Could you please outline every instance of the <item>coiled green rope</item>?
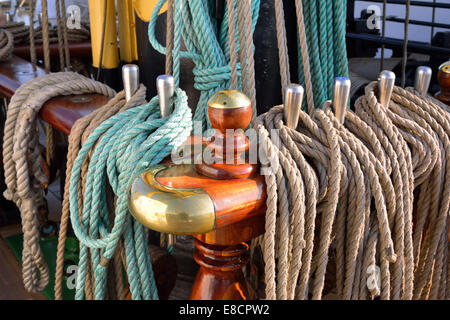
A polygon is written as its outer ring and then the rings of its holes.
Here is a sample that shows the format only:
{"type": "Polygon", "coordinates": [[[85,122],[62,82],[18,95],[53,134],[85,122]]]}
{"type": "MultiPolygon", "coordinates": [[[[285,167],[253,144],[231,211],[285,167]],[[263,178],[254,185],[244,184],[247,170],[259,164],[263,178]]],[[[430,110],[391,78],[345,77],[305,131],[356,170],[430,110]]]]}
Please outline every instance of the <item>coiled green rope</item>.
{"type": "MultiPolygon", "coordinates": [[[[191,58],[196,65],[193,71],[195,83],[194,87],[201,92],[194,117],[194,121],[201,121],[204,130],[209,127],[207,113],[207,102],[210,96],[218,91],[230,88],[231,84],[231,72],[229,52],[228,29],[228,9],[225,10],[224,18],[218,35],[216,20],[211,13],[212,6],[211,1],[187,0],[174,0],[174,48],[173,52],[175,80],[179,78],[179,58],[191,58]],[[180,41],[182,35],[187,51],[180,51],[180,41]]],[[[166,48],[157,41],[155,31],[157,17],[162,7],[167,0],[160,0],[156,5],[150,18],[148,29],[149,40],[154,49],[161,53],[166,55],[166,48]]],[[[253,31],[258,17],[260,0],[253,0],[251,4],[252,20],[253,31]]],[[[236,38],[236,47],[239,48],[239,42],[236,38]]]]}
{"type": "Polygon", "coordinates": [[[192,125],[192,115],[187,103],[187,96],[180,88],[175,91],[175,108],[173,114],[166,118],[160,117],[158,97],[154,97],[148,104],[136,107],[117,114],[102,123],[88,138],[79,152],[72,168],[70,184],[70,209],[72,226],[77,237],[80,241],[80,257],[76,293],[76,299],[84,299],[84,281],[88,268],[88,250],[91,254],[95,281],[95,299],[103,299],[105,294],[107,270],[107,265],[116,250],[120,237],[124,238],[127,273],[133,299],[158,299],[144,228],[141,224],[132,218],[128,210],[128,191],[131,183],[136,176],[150,166],[159,163],[184,141],[189,136],[192,125]],[[78,196],[79,180],[83,163],[94,145],[96,145],[90,160],[84,194],[83,211],[79,212],[78,196]],[[116,197],[114,225],[109,223],[106,193],[106,187],[109,183],[116,197]]]}

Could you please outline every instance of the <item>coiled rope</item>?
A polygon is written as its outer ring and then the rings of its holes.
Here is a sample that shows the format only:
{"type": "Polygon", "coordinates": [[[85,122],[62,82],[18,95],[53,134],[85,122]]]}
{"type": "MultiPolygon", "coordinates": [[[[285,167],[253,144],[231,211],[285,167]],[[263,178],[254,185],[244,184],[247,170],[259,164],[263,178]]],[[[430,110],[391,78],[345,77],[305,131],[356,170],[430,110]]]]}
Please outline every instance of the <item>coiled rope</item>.
{"type": "MultiPolygon", "coordinates": [[[[330,103],[326,102],[321,109],[310,109],[312,101],[322,101],[319,77],[312,78],[316,90],[308,91],[308,72],[300,76],[306,81],[309,115],[301,111],[297,131],[286,127],[283,122],[283,108],[279,105],[257,118],[257,126],[261,146],[269,159],[262,164],[265,175],[267,190],[266,230],[262,244],[265,264],[265,299],[321,299],[324,293],[334,292],[340,299],[365,299],[379,296],[383,299],[447,298],[448,288],[448,242],[449,197],[446,177],[448,158],[446,149],[449,125],[447,108],[429,98],[422,98],[407,90],[395,87],[390,108],[384,109],[376,99],[376,82],[366,87],[366,95],[357,100],[354,113],[348,110],[344,124],[339,123],[332,112],[330,103]],[[416,219],[413,230],[413,203],[417,209],[416,219]],[[379,267],[380,285],[374,274],[379,267]],[[414,194],[419,195],[414,203],[414,194]]],[[[322,35],[328,31],[321,26],[319,41],[313,29],[316,20],[326,21],[323,8],[316,9],[315,1],[304,3],[296,1],[300,39],[308,34],[308,40],[300,46],[302,54],[302,70],[309,70],[308,46],[320,47],[320,53],[325,55],[328,49],[322,35]]],[[[278,31],[281,79],[285,86],[290,75],[286,70],[284,37],[281,24],[278,31]]],[[[313,71],[325,66],[327,61],[319,55],[310,63],[313,71]]],[[[336,47],[334,55],[341,50],[342,36],[334,37],[336,47]]],[[[330,96],[329,78],[325,77],[321,85],[330,96]]],[[[335,69],[336,75],[346,75],[346,67],[341,65],[335,69]]]]}
{"type": "MultiPolygon", "coordinates": [[[[216,92],[231,87],[232,72],[230,64],[228,25],[228,8],[226,8],[222,25],[217,27],[215,20],[210,13],[208,1],[188,0],[174,0],[174,47],[173,51],[174,63],[174,78],[179,79],[179,63],[174,62],[182,58],[191,58],[196,65],[193,71],[195,83],[194,87],[201,92],[199,101],[195,110],[194,121],[202,121],[203,129],[207,129],[207,102],[210,96],[216,92]],[[183,38],[187,51],[181,51],[181,37],[183,38]]],[[[235,12],[241,9],[240,20],[236,19],[240,31],[234,44],[236,51],[240,51],[240,63],[238,69],[243,70],[242,88],[247,95],[254,100],[254,86],[253,73],[246,70],[253,70],[253,45],[250,37],[257,21],[259,9],[259,0],[253,0],[249,9],[249,3],[235,0],[233,6],[235,12]]],[[[158,15],[162,7],[167,0],[160,0],[156,5],[150,18],[148,32],[150,42],[154,49],[161,53],[166,55],[166,48],[159,43],[155,34],[155,28],[158,15]]],[[[256,116],[256,104],[253,104],[254,112],[256,116]]]]}
{"type": "Polygon", "coordinates": [[[86,93],[96,93],[111,96],[115,93],[106,86],[102,84],[73,73],[54,73],[30,80],[17,89],[9,104],[5,126],[3,145],[4,147],[3,154],[5,174],[7,189],[4,194],[5,198],[15,202],[21,213],[24,242],[22,257],[23,282],[27,291],[42,291],[48,283],[49,277],[47,264],[43,258],[39,244],[40,230],[40,223],[38,219],[38,209],[44,200],[44,187],[48,184],[47,177],[42,171],[40,166],[41,152],[38,141],[37,114],[44,103],[55,96],[86,93]]]}
{"type": "Polygon", "coordinates": [[[23,42],[24,40],[28,38],[29,32],[28,28],[29,27],[25,26],[24,22],[8,22],[10,23],[5,23],[0,25],[0,29],[3,29],[9,31],[13,36],[15,46],[23,42]]]}
{"type": "Polygon", "coordinates": [[[14,41],[13,36],[9,31],[2,29],[0,29],[0,61],[5,61],[10,59],[13,51],[14,49],[14,41]]]}
{"type": "Polygon", "coordinates": [[[104,299],[107,272],[106,268],[117,247],[119,240],[123,235],[128,279],[133,299],[157,299],[157,294],[151,267],[144,227],[132,218],[128,211],[128,190],[133,179],[147,167],[159,163],[186,139],[190,133],[192,127],[190,110],[187,105],[187,98],[183,90],[177,89],[175,95],[175,109],[170,117],[160,119],[158,98],[154,97],[148,104],[129,109],[114,116],[101,123],[86,140],[74,161],[70,181],[70,209],[72,226],[77,237],[80,241],[80,257],[77,284],[76,299],[82,299],[84,295],[84,281],[88,266],[88,250],[91,255],[95,286],[94,291],[95,299],[104,299]],[[82,206],[78,202],[81,168],[89,152],[93,152],[89,162],[82,206]],[[108,183],[116,196],[114,224],[110,225],[108,218],[107,200],[105,190],[108,183]]]}
{"type": "Polygon", "coordinates": [[[395,87],[389,109],[383,109],[375,95],[376,83],[366,87],[366,95],[356,100],[355,113],[348,111],[344,125],[339,124],[327,102],[322,110],[315,110],[312,118],[304,112],[300,112],[300,124],[295,131],[283,125],[283,111],[281,105],[258,117],[257,128],[261,136],[261,144],[270,162],[263,166],[266,170],[267,198],[266,230],[264,241],[266,299],[306,299],[310,293],[313,299],[321,299],[324,286],[324,279],[330,256],[335,264],[336,294],[343,299],[363,299],[379,296],[383,299],[446,299],[448,290],[448,237],[449,215],[448,164],[449,114],[429,99],[424,99],[407,90],[395,87]],[[367,286],[369,266],[380,266],[381,286],[367,286]],[[278,129],[280,144],[275,144],[271,139],[272,129],[278,129]],[[415,222],[413,229],[413,190],[417,190],[415,222]],[[321,225],[315,225],[317,215],[321,225]]]}
{"type": "MultiPolygon", "coordinates": [[[[69,203],[70,177],[75,158],[86,139],[94,130],[101,123],[117,113],[145,103],[145,90],[142,86],[132,97],[128,103],[126,103],[124,93],[120,92],[103,107],[80,119],[73,125],[69,138],[69,147],[67,157],[65,184],[58,244],[55,283],[55,299],[62,300],[62,283],[64,268],[64,253],[66,237],[70,214],[69,203]]],[[[86,295],[88,299],[93,299],[92,282],[92,274],[89,269],[86,279],[86,295]]],[[[81,186],[85,185],[86,176],[90,155],[82,165],[81,186]]],[[[114,255],[114,266],[120,267],[114,270],[117,274],[121,276],[121,263],[117,261],[120,256],[114,255]]],[[[123,300],[123,290],[120,286],[122,282],[120,277],[120,281],[116,281],[118,298],[123,300]]],[[[78,194],[80,206],[82,205],[83,189],[81,187],[78,194]]]]}

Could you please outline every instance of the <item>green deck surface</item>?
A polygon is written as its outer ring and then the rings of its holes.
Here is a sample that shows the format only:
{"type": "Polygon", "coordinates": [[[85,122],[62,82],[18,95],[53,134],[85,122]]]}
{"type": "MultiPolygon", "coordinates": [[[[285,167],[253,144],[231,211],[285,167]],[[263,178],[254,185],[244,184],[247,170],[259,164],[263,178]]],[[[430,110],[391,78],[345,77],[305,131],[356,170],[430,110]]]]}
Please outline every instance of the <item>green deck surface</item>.
{"type": "MultiPolygon", "coordinates": [[[[40,240],[40,245],[45,259],[49,268],[50,276],[49,283],[43,292],[47,299],[54,300],[54,293],[55,275],[56,265],[57,245],[58,239],[56,235],[52,237],[42,238],[40,240]]],[[[78,263],[78,240],[75,238],[68,237],[66,241],[66,246],[64,255],[65,265],[66,263],[65,270],[68,265],[74,265],[78,263]]],[[[15,235],[5,239],[6,243],[13,252],[16,258],[22,263],[23,234],[15,235]]],[[[65,274],[63,277],[63,300],[74,300],[75,289],[69,289],[67,286],[67,278],[65,274]]]]}

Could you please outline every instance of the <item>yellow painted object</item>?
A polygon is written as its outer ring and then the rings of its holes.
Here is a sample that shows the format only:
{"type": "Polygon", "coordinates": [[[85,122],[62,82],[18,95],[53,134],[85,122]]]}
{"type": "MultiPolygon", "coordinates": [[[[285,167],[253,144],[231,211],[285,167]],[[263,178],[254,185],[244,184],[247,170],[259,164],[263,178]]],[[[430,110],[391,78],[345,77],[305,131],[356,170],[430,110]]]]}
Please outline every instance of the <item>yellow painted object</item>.
{"type": "Polygon", "coordinates": [[[119,29],[119,40],[120,60],[129,63],[139,60],[138,59],[136,38],[135,23],[135,18],[133,6],[133,0],[123,0],[117,2],[118,17],[119,29]]]}
{"type": "MultiPolygon", "coordinates": [[[[152,13],[152,12],[158,1],[159,0],[133,0],[133,6],[136,12],[140,19],[146,22],[148,22],[152,13]]],[[[167,2],[166,2],[161,9],[159,15],[167,10],[167,2]]]]}
{"type": "Polygon", "coordinates": [[[99,68],[102,39],[103,20],[106,19],[105,32],[104,36],[103,49],[102,68],[109,69],[117,68],[119,64],[118,48],[117,41],[117,36],[115,0],[106,0],[107,6],[106,16],[104,16],[104,0],[89,0],[89,4],[91,39],[93,63],[94,67],[99,68]]]}

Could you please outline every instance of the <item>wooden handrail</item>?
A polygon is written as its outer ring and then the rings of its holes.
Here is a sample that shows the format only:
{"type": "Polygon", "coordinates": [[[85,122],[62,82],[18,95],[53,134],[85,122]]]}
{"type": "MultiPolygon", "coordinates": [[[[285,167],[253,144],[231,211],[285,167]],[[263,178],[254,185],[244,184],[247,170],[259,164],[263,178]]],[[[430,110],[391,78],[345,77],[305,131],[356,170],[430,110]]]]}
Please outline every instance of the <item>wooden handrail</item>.
{"type": "MultiPolygon", "coordinates": [[[[102,95],[96,94],[83,94],[81,95],[66,96],[56,97],[46,102],[41,109],[39,114],[42,119],[63,133],[68,135],[75,121],[82,117],[103,106],[110,99],[102,95]]],[[[0,63],[0,94],[9,99],[21,85],[34,78],[45,75],[45,71],[39,67],[33,68],[31,63],[17,56],[13,55],[10,60],[0,63]]]]}
{"type": "MultiPolygon", "coordinates": [[[[91,41],[83,41],[81,42],[69,42],[70,57],[91,57],[91,41]]],[[[19,45],[14,47],[13,54],[22,58],[26,59],[30,59],[30,45],[19,45]]],[[[59,55],[58,47],[58,43],[52,43],[49,45],[50,53],[50,57],[58,57],[59,55]]],[[[36,47],[36,54],[38,59],[43,59],[43,44],[36,44],[35,49],[36,47]]]]}

